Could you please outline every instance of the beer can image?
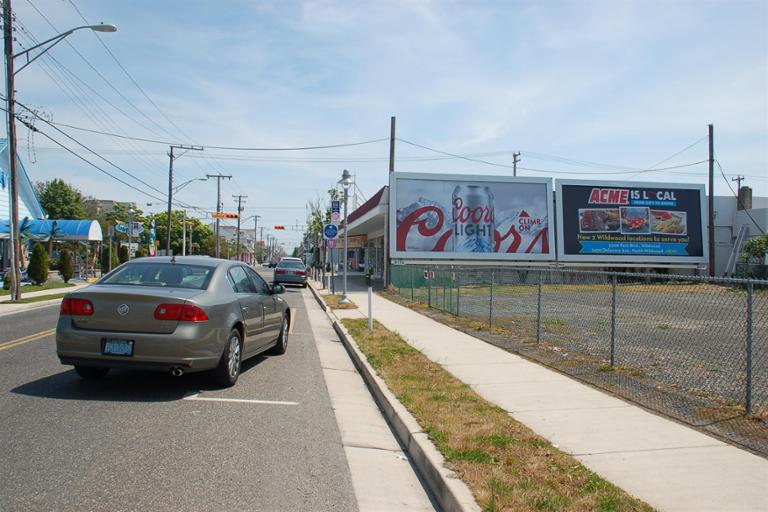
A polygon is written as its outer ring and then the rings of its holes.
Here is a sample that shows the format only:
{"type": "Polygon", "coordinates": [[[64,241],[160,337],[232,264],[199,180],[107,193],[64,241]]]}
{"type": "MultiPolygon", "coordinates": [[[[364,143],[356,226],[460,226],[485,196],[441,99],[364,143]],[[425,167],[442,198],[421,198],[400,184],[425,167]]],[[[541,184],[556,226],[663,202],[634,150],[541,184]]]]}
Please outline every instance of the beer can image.
{"type": "Polygon", "coordinates": [[[494,251],[495,220],[494,197],[489,187],[476,185],[457,185],[454,189],[452,196],[452,212],[453,232],[451,238],[451,243],[447,246],[453,252],[490,253],[494,251]]]}

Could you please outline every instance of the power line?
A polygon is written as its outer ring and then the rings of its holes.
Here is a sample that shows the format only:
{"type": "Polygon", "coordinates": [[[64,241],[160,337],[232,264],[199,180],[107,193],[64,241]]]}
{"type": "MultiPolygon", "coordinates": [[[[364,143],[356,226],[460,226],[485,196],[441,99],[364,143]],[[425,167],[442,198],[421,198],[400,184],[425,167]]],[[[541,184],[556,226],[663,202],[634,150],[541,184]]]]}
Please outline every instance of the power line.
{"type": "MultiPolygon", "coordinates": [[[[507,165],[469,157],[439,150],[398,138],[397,140],[413,146],[422,148],[434,152],[474,162],[495,166],[513,169],[514,165],[507,165]]],[[[596,172],[582,172],[549,170],[543,169],[530,168],[518,166],[519,169],[535,172],[551,174],[583,174],[598,175],[605,174],[609,175],[634,173],[637,171],[624,171],[596,172]]],[[[707,161],[702,159],[702,161],[656,169],[648,169],[641,171],[641,173],[654,172],[698,165],[707,161]]]]}
{"type": "MultiPolygon", "coordinates": [[[[737,192],[734,191],[723,170],[721,165],[717,159],[715,159],[721,174],[728,187],[736,198],[738,204],[742,209],[739,211],[743,211],[762,234],[764,235],[767,233],[762,228],[756,221],[742,202],[737,192]]],[[[715,192],[710,191],[711,195],[715,192]]]]}
{"type": "Polygon", "coordinates": [[[688,150],[697,145],[703,141],[709,138],[705,136],[696,141],[670,156],[664,159],[649,167],[649,171],[642,171],[627,178],[627,179],[631,179],[635,176],[644,172],[652,172],[659,165],[666,162],[688,150]]]}
{"type": "MultiPolygon", "coordinates": [[[[122,132],[120,125],[96,102],[89,103],[82,97],[90,96],[81,85],[90,90],[90,94],[94,95],[116,110],[132,122],[136,121],[85,82],[76,74],[71,71],[51,54],[46,53],[40,61],[42,71],[48,75],[52,82],[92,121],[103,129],[107,129],[105,124],[110,123],[122,132]]],[[[28,37],[34,44],[38,41],[21,22],[16,22],[20,29],[19,35],[28,37]]],[[[137,158],[152,167],[156,167],[154,163],[140,155],[139,151],[133,153],[137,158]]],[[[119,142],[124,147],[136,146],[132,141],[119,142]]],[[[136,122],[140,127],[147,129],[143,124],[136,122]]]]}
{"type": "MultiPolygon", "coordinates": [[[[325,145],[300,146],[296,147],[244,147],[222,146],[203,144],[194,144],[209,149],[236,151],[300,151],[326,149],[358,146],[381,142],[390,140],[387,138],[374,139],[354,142],[325,145]]],[[[56,125],[76,130],[117,138],[164,145],[179,144],[179,141],[173,141],[153,139],[122,135],[106,131],[100,131],[58,122],[52,122],[56,125]]]]}

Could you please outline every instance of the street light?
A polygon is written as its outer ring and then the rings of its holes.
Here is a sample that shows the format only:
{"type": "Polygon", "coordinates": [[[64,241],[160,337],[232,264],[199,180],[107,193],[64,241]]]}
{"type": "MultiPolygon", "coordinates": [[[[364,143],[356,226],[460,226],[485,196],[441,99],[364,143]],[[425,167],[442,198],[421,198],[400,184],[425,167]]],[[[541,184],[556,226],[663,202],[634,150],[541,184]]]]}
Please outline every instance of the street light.
{"type": "Polygon", "coordinates": [[[11,10],[11,0],[2,0],[3,14],[4,52],[6,67],[6,88],[8,153],[9,157],[10,187],[10,240],[11,248],[10,255],[11,273],[10,271],[11,299],[15,301],[21,299],[20,274],[19,264],[20,258],[18,215],[18,183],[16,153],[15,101],[15,86],[14,79],[16,74],[33,62],[65,38],[77,30],[88,29],[99,32],[116,32],[117,26],[110,24],[88,25],[76,27],[51,38],[16,54],[13,53],[13,18],[11,10]],[[18,57],[26,57],[26,62],[14,71],[14,60],[18,57]],[[39,53],[30,58],[31,52],[39,49],[39,53]]]}
{"type": "Polygon", "coordinates": [[[343,270],[343,290],[342,297],[340,301],[341,304],[346,304],[350,302],[347,296],[347,292],[348,242],[348,220],[347,216],[348,198],[348,191],[353,181],[350,172],[344,168],[341,180],[337,182],[342,185],[344,190],[344,247],[343,270]]]}
{"type": "Polygon", "coordinates": [[[206,178],[195,178],[188,180],[173,188],[174,193],[176,193],[186,186],[195,181],[208,181],[208,180],[207,176],[206,178]]]}

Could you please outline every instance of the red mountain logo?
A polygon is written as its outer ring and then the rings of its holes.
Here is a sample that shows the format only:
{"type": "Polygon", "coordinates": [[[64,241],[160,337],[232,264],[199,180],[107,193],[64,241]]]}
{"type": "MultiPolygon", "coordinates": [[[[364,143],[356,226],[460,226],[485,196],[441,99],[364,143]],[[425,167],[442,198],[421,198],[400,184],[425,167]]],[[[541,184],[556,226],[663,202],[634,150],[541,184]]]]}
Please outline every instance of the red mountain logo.
{"type": "Polygon", "coordinates": [[[524,210],[523,209],[519,215],[519,217],[530,217],[530,215],[524,210]]]}

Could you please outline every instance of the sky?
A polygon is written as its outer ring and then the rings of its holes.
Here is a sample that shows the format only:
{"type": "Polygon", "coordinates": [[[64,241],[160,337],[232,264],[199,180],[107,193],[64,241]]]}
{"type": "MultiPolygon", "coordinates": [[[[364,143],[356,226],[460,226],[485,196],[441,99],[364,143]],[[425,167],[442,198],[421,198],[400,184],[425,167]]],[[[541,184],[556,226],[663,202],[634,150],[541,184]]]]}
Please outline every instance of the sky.
{"type": "MultiPolygon", "coordinates": [[[[205,146],[204,151],[187,151],[173,163],[176,184],[213,174],[233,175],[220,183],[225,211],[236,212],[236,194],[245,195],[244,226],[253,227],[253,217],[290,250],[300,240],[308,201],[325,198],[347,168],[355,175],[358,203],[387,183],[390,117],[397,118],[396,171],[510,176],[514,152],[520,152],[519,176],[691,183],[707,183],[707,124],[714,124],[716,165],[715,195],[732,195],[737,175],[760,196],[768,196],[768,3],[764,0],[698,0],[458,1],[448,0],[328,1],[13,0],[16,28],[15,53],[76,26],[105,22],[119,27],[115,34],[78,30],[16,75],[17,101],[36,112],[36,134],[19,124],[19,152],[33,182],[62,178],[90,197],[136,202],[146,213],[164,210],[167,199],[169,143],[205,146]],[[297,151],[237,151],[210,147],[290,148],[370,142],[360,145],[297,151]],[[81,160],[68,149],[134,187],[130,187],[81,160]]],[[[203,218],[216,207],[216,180],[190,182],[173,197],[188,207],[190,215],[203,218]]]]}

